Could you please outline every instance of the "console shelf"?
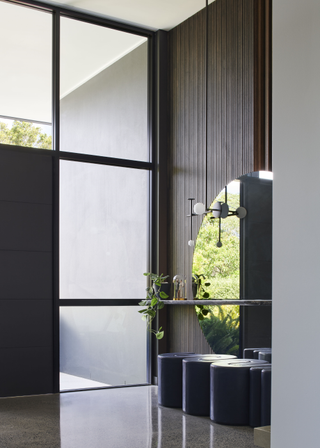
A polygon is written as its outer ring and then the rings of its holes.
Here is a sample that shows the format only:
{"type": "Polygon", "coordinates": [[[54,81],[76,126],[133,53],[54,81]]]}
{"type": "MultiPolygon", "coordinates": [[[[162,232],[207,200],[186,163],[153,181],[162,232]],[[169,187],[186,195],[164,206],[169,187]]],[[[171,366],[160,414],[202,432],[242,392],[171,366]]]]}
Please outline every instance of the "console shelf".
{"type": "Polygon", "coordinates": [[[162,300],[163,303],[167,305],[181,306],[192,305],[194,306],[199,305],[209,305],[213,306],[222,305],[228,305],[251,306],[272,306],[272,300],[260,300],[258,299],[254,300],[224,299],[226,300],[211,299],[206,300],[162,300]]]}

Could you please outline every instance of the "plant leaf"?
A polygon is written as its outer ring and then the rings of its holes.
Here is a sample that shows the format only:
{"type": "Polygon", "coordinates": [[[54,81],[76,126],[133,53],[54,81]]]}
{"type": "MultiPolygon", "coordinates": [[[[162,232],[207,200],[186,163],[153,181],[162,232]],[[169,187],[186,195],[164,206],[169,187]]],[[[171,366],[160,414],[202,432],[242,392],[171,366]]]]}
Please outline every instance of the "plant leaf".
{"type": "Polygon", "coordinates": [[[159,310],[163,308],[165,304],[164,303],[160,301],[159,303],[158,301],[158,308],[159,310]]]}
{"type": "Polygon", "coordinates": [[[163,299],[165,299],[169,297],[164,291],[160,291],[160,297],[163,299]]]}
{"type": "Polygon", "coordinates": [[[156,332],[156,337],[158,340],[162,339],[164,335],[164,331],[162,331],[157,333],[156,332]]]}
{"type": "Polygon", "coordinates": [[[151,307],[153,307],[158,303],[158,299],[157,298],[153,298],[151,301],[151,307]]]}

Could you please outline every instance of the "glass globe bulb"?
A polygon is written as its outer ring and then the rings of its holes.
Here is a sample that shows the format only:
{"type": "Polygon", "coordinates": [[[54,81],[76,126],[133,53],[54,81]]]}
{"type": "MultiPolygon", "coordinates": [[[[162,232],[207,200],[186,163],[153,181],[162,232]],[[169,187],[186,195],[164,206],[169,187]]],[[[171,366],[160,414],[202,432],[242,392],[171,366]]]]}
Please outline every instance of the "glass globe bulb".
{"type": "Polygon", "coordinates": [[[194,205],[194,213],[198,215],[201,215],[205,213],[206,209],[204,204],[202,203],[198,203],[194,205]]]}
{"type": "Polygon", "coordinates": [[[221,202],[218,202],[214,203],[213,207],[212,214],[214,218],[219,218],[221,214],[221,202]]]}

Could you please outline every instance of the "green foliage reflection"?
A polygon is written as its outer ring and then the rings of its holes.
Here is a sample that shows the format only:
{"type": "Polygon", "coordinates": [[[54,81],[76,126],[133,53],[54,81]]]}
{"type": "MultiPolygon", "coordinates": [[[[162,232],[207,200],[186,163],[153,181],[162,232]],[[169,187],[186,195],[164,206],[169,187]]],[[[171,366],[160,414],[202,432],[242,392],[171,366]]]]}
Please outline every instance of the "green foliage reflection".
{"type": "Polygon", "coordinates": [[[238,356],[239,346],[239,306],[231,306],[229,311],[227,306],[216,306],[214,307],[208,306],[209,312],[200,323],[201,328],[205,336],[207,341],[214,353],[225,354],[230,354],[238,356]]]}
{"type": "MultiPolygon", "coordinates": [[[[221,220],[221,237],[222,247],[217,247],[219,236],[219,224],[218,219],[210,220],[211,213],[204,217],[196,242],[193,261],[193,274],[203,274],[210,284],[206,289],[211,299],[239,299],[240,293],[240,221],[235,215],[221,220]]],[[[205,313],[196,307],[199,318],[199,323],[210,346],[215,353],[238,354],[239,342],[239,306],[203,306],[202,310],[209,310],[205,313]]],[[[240,197],[238,193],[228,193],[228,205],[231,210],[237,209],[240,205],[240,197]]],[[[225,202],[224,189],[209,208],[217,201],[225,202]]]]}

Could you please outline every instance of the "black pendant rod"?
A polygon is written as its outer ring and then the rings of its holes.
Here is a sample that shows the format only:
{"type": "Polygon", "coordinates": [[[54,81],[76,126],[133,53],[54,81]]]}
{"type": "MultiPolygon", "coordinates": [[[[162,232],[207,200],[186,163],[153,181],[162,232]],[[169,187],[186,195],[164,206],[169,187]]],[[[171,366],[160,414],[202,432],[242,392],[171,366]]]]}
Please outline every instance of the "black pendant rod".
{"type": "Polygon", "coordinates": [[[208,0],[206,0],[206,34],[205,57],[205,206],[207,210],[209,208],[208,203],[208,171],[207,167],[208,159],[208,36],[209,38],[208,29],[209,22],[208,13],[208,0]]]}
{"type": "Polygon", "coordinates": [[[209,53],[208,49],[209,33],[209,15],[208,11],[209,9],[208,4],[208,0],[206,0],[206,43],[205,66],[205,107],[206,111],[205,134],[206,156],[205,158],[206,164],[205,168],[206,172],[206,192],[205,196],[206,200],[205,202],[206,208],[207,211],[209,207],[208,204],[208,147],[208,61],[209,53]]]}

